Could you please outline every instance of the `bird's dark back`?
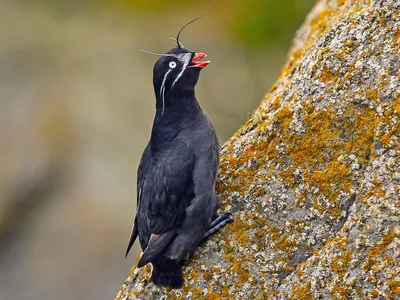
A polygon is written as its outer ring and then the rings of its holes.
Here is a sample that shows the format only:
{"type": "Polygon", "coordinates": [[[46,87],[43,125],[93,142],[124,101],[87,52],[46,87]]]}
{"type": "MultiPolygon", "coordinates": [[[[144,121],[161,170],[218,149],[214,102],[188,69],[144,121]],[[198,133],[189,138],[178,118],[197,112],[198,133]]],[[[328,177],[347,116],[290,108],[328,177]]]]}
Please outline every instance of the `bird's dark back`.
{"type": "Polygon", "coordinates": [[[164,142],[162,148],[158,147],[152,147],[153,140],[151,140],[143,155],[147,160],[143,159],[138,171],[138,181],[144,181],[139,183],[141,190],[141,194],[138,207],[138,218],[139,226],[143,233],[140,238],[143,249],[146,247],[150,233],[159,234],[163,233],[173,228],[179,228],[185,217],[185,209],[194,197],[192,172],[194,163],[194,157],[184,141],[175,138],[168,142],[164,142]]]}

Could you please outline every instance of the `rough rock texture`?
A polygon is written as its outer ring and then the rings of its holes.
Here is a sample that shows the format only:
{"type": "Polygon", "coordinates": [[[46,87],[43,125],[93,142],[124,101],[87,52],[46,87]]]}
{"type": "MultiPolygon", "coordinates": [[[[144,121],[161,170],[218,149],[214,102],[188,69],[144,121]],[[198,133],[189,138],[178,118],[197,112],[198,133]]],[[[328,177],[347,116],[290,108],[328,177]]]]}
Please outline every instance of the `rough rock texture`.
{"type": "Polygon", "coordinates": [[[226,200],[223,209],[234,212],[235,222],[211,239],[205,242],[185,268],[185,285],[181,290],[157,289],[149,282],[150,266],[140,270],[134,269],[118,293],[117,299],[159,299],[162,294],[166,298],[197,299],[287,299],[331,298],[336,299],[400,299],[400,66],[400,1],[388,0],[323,0],[318,2],[297,34],[288,61],[280,77],[249,121],[223,147],[218,191],[226,200]]]}

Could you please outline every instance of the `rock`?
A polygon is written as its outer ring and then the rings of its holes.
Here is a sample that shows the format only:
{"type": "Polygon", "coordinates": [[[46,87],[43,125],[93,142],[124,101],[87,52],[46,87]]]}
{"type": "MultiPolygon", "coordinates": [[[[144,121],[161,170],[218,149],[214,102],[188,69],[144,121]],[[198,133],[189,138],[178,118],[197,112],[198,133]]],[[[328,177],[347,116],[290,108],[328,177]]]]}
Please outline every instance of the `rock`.
{"type": "Polygon", "coordinates": [[[248,122],[223,146],[218,191],[225,200],[223,210],[227,208],[234,213],[235,222],[204,243],[184,269],[185,286],[180,290],[160,289],[149,282],[151,266],[134,270],[121,288],[116,299],[160,299],[162,294],[164,298],[201,299],[253,298],[292,299],[331,298],[336,299],[365,299],[370,298],[399,299],[400,293],[400,87],[400,2],[392,0],[322,0],[317,3],[296,35],[287,63],[277,81],[248,122]]]}

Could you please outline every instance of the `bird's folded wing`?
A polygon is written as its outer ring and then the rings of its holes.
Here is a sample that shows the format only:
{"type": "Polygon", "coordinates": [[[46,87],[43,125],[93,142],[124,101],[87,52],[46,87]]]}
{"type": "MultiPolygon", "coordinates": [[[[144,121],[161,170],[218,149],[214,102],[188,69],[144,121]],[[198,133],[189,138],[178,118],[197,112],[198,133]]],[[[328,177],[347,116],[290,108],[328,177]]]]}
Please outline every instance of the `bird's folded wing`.
{"type": "Polygon", "coordinates": [[[143,254],[138,263],[138,267],[140,268],[157,258],[163,251],[172,241],[176,236],[177,232],[177,230],[176,229],[172,229],[162,234],[151,234],[148,245],[147,246],[143,254]]]}

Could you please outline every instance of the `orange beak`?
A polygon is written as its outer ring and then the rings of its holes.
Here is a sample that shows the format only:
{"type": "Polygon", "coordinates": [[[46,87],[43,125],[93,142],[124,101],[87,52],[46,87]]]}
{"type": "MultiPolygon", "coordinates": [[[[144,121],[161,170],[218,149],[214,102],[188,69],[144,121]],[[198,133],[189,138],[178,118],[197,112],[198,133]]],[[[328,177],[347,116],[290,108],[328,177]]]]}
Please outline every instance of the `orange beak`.
{"type": "Polygon", "coordinates": [[[211,62],[209,61],[199,61],[202,59],[208,56],[204,53],[198,52],[197,54],[196,52],[192,60],[192,65],[191,63],[190,67],[196,67],[203,68],[209,64],[211,62]]]}

